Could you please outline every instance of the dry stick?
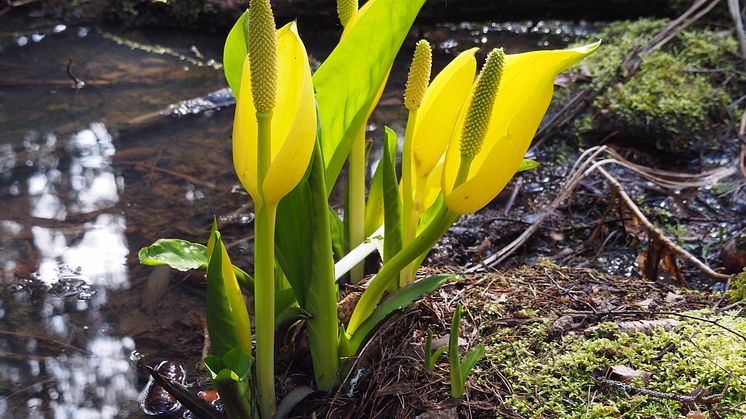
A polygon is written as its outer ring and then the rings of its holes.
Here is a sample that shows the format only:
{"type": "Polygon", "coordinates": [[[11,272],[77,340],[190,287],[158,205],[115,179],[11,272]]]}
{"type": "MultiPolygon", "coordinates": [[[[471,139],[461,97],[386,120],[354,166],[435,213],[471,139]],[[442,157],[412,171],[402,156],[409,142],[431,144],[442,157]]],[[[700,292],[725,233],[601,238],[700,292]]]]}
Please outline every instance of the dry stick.
{"type": "Polygon", "coordinates": [[[713,405],[720,401],[720,395],[706,396],[704,391],[698,391],[691,395],[686,395],[682,394],[661,392],[639,387],[626,383],[600,377],[593,379],[599,384],[606,387],[621,390],[625,393],[633,393],[645,395],[660,399],[673,400],[682,403],[688,403],[708,405],[713,405]]]}
{"type": "Polygon", "coordinates": [[[744,32],[744,27],[740,6],[738,0],[728,0],[729,10],[734,21],[737,38],[740,46],[741,53],[741,57],[744,63],[744,66],[746,66],[746,35],[744,32]]]}
{"type": "Polygon", "coordinates": [[[648,46],[643,49],[640,55],[646,55],[660,48],[676,36],[683,30],[705,15],[718,4],[721,0],[713,0],[690,19],[686,20],[687,17],[702,6],[707,0],[698,0],[680,17],[671,22],[648,43],[648,46]]]}
{"type": "Polygon", "coordinates": [[[483,260],[478,264],[466,270],[467,273],[472,273],[484,267],[492,267],[501,262],[511,255],[535,233],[546,218],[564,201],[580,182],[584,176],[583,171],[590,163],[594,157],[604,151],[607,147],[603,146],[601,147],[594,147],[584,152],[578,159],[566,178],[566,183],[555,198],[544,210],[534,222],[517,238],[512,242],[493,255],[483,260]]]}
{"type": "Polygon", "coordinates": [[[606,147],[595,147],[583,153],[573,167],[568,177],[567,183],[554,199],[532,225],[527,228],[519,237],[496,253],[465,271],[471,274],[485,266],[492,267],[498,264],[511,255],[535,233],[543,222],[571,193],[588,174],[594,170],[598,170],[609,182],[611,186],[630,210],[638,219],[649,236],[660,241],[670,251],[681,258],[688,261],[711,279],[720,280],[728,280],[731,276],[717,273],[693,255],[670,240],[646,218],[631,198],[627,195],[622,186],[615,178],[603,169],[601,165],[612,163],[619,163],[614,159],[608,159],[597,162],[593,159],[599,154],[606,151],[606,147]],[[586,169],[591,162],[590,168],[586,169]]]}
{"type": "Polygon", "coordinates": [[[741,152],[738,158],[738,170],[741,174],[741,176],[746,178],[746,109],[743,110],[743,115],[741,115],[741,127],[738,131],[738,138],[741,143],[741,152]]]}
{"type": "Polygon", "coordinates": [[[645,217],[639,208],[624,190],[622,185],[610,174],[600,166],[593,167],[606,178],[611,186],[617,193],[619,197],[640,222],[650,237],[661,242],[667,249],[681,258],[686,260],[696,267],[711,279],[720,280],[727,280],[730,276],[716,272],[693,255],[676,244],[667,237],[645,217]]]}
{"type": "Polygon", "coordinates": [[[132,166],[136,169],[147,171],[152,171],[161,172],[187,181],[195,185],[210,189],[214,189],[216,188],[215,184],[209,182],[205,182],[199,179],[189,175],[167,169],[156,167],[151,167],[144,163],[140,162],[123,161],[119,161],[114,164],[128,165],[132,166]]]}
{"type": "Polygon", "coordinates": [[[79,353],[84,354],[90,354],[90,352],[86,350],[56,339],[46,336],[23,333],[18,332],[6,331],[0,330],[0,335],[19,338],[29,339],[33,339],[45,342],[51,345],[59,347],[60,349],[79,353]]]}

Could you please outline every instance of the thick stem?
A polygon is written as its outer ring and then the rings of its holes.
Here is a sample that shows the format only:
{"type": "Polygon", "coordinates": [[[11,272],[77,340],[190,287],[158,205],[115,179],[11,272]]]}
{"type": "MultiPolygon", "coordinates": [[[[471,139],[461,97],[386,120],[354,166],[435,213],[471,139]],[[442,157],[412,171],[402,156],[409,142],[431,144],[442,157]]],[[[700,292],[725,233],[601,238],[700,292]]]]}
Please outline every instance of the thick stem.
{"type": "Polygon", "coordinates": [[[257,173],[257,186],[262,202],[255,202],[256,219],[254,223],[255,238],[254,245],[254,257],[255,281],[254,286],[256,353],[257,391],[261,416],[268,419],[274,417],[276,402],[274,377],[275,297],[274,252],[275,222],[277,203],[268,203],[263,201],[263,184],[271,162],[271,126],[272,112],[256,112],[258,127],[257,173]]]}
{"type": "Polygon", "coordinates": [[[419,235],[384,265],[377,275],[373,279],[361,297],[354,310],[347,329],[348,336],[352,335],[374,310],[391,281],[396,279],[398,273],[421,254],[429,249],[448,229],[458,216],[450,210],[444,204],[430,225],[419,235]]]}
{"type": "Polygon", "coordinates": [[[259,403],[262,418],[271,418],[275,411],[274,353],[275,323],[274,245],[276,205],[264,203],[256,209],[254,252],[255,262],[255,290],[254,294],[255,312],[256,358],[257,387],[259,403]]]}
{"type": "MultiPolygon", "coordinates": [[[[347,214],[349,218],[349,235],[348,239],[350,248],[355,248],[365,240],[365,180],[366,176],[365,135],[365,128],[363,127],[357,138],[354,141],[349,157],[348,182],[348,209],[347,214]]],[[[362,279],[364,272],[364,263],[360,263],[353,268],[350,272],[350,279],[353,284],[358,282],[362,279]]]]}
{"type": "MultiPolygon", "coordinates": [[[[406,129],[402,154],[402,175],[401,179],[402,201],[402,225],[403,229],[402,240],[402,247],[406,246],[415,238],[418,218],[414,203],[414,179],[412,142],[417,114],[417,108],[410,110],[406,129]]],[[[414,274],[412,264],[406,266],[399,276],[399,286],[403,287],[412,281],[414,274]]]]}

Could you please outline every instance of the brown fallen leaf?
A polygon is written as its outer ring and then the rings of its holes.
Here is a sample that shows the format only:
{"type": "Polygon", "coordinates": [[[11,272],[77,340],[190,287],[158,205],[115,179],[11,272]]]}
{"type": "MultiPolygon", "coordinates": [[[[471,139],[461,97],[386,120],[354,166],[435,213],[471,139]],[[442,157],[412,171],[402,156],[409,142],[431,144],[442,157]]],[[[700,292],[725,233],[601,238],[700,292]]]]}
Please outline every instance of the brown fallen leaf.
{"type": "Polygon", "coordinates": [[[608,367],[605,373],[605,378],[624,383],[631,383],[639,379],[641,383],[646,386],[649,384],[652,373],[645,371],[639,371],[627,366],[621,365],[617,365],[608,367]]]}

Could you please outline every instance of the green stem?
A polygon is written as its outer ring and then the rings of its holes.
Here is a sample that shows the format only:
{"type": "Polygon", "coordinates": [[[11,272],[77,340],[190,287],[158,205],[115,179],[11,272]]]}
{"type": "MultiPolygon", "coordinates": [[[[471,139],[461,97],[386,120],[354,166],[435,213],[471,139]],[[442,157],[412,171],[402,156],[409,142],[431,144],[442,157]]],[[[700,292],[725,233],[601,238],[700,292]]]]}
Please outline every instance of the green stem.
{"type": "MultiPolygon", "coordinates": [[[[262,202],[255,202],[256,219],[254,223],[255,238],[254,243],[254,260],[255,279],[254,288],[257,386],[258,400],[262,418],[272,418],[276,408],[275,388],[274,377],[275,299],[274,244],[277,203],[262,202]]],[[[272,112],[258,112],[256,114],[258,124],[257,177],[257,185],[259,196],[263,197],[263,184],[271,162],[271,124],[272,112]]]]}
{"type": "MultiPolygon", "coordinates": [[[[412,141],[418,110],[415,108],[409,112],[402,154],[402,168],[401,187],[403,196],[402,203],[402,222],[403,226],[402,245],[404,247],[412,241],[416,237],[417,221],[417,214],[414,205],[414,201],[413,178],[414,174],[412,165],[413,161],[412,141]]],[[[414,274],[412,264],[408,264],[399,275],[399,286],[402,287],[411,282],[414,274]]]]}
{"type": "MultiPolygon", "coordinates": [[[[386,263],[370,283],[368,287],[361,297],[354,310],[347,328],[347,334],[349,338],[370,315],[378,304],[390,281],[395,278],[396,274],[422,254],[430,249],[449,228],[460,214],[450,211],[444,201],[431,223],[411,242],[405,246],[402,250],[386,263]]],[[[462,155],[453,190],[467,180],[469,171],[473,158],[462,155]]]]}
{"type": "Polygon", "coordinates": [[[442,205],[433,222],[412,241],[384,265],[377,275],[371,281],[368,287],[361,297],[354,310],[347,329],[347,333],[350,337],[370,315],[374,310],[391,281],[395,279],[400,271],[414,260],[422,253],[428,250],[448,229],[459,215],[452,212],[446,206],[442,205]]]}
{"type": "MultiPolygon", "coordinates": [[[[358,136],[354,141],[351,150],[349,158],[348,183],[348,197],[349,235],[348,239],[350,248],[354,248],[360,244],[365,240],[365,176],[366,172],[365,139],[365,128],[363,127],[358,136]]],[[[362,279],[364,272],[364,263],[360,263],[353,268],[350,272],[350,279],[353,284],[358,282],[362,279]]]]}

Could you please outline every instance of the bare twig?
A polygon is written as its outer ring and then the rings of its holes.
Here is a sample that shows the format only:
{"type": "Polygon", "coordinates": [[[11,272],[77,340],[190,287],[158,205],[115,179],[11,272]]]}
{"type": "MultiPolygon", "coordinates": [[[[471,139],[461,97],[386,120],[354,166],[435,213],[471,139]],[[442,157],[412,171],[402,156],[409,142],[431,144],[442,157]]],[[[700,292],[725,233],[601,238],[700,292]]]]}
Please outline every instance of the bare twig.
{"type": "Polygon", "coordinates": [[[653,238],[663,244],[666,248],[677,256],[687,261],[696,267],[706,275],[712,279],[719,280],[727,280],[730,276],[716,272],[689,252],[669,239],[656,227],[651,223],[625,191],[621,184],[610,174],[600,166],[595,166],[596,170],[606,178],[612,188],[616,190],[619,199],[621,199],[642,225],[649,237],[653,238]]]}
{"type": "Polygon", "coordinates": [[[163,168],[157,167],[152,167],[148,165],[141,162],[119,161],[115,164],[120,164],[134,166],[135,169],[146,171],[153,171],[165,173],[175,177],[180,178],[189,182],[195,185],[210,189],[214,189],[216,188],[215,184],[208,182],[203,181],[190,175],[163,168]]]}
{"type": "MultiPolygon", "coordinates": [[[[587,175],[596,170],[606,178],[612,188],[639,221],[649,237],[660,242],[670,251],[677,256],[689,262],[711,279],[718,280],[727,280],[730,276],[718,273],[667,237],[648,220],[631,198],[627,195],[622,186],[614,177],[600,166],[613,163],[641,172],[640,166],[634,167],[620,162],[613,158],[596,161],[595,158],[600,154],[609,150],[604,146],[590,148],[582,153],[566,178],[565,185],[550,204],[543,211],[537,218],[520,236],[493,255],[485,259],[479,264],[467,269],[469,274],[485,267],[492,267],[500,263],[511,255],[531,237],[545,220],[574,190],[587,175]]],[[[701,174],[688,176],[708,178],[712,173],[701,174]]],[[[671,172],[658,172],[670,175],[675,175],[671,172]]]]}
{"type": "Polygon", "coordinates": [[[744,66],[746,67],[746,35],[744,32],[744,25],[741,13],[741,9],[738,0],[728,0],[728,5],[730,13],[735,25],[735,29],[741,52],[741,57],[743,61],[744,66]]]}

